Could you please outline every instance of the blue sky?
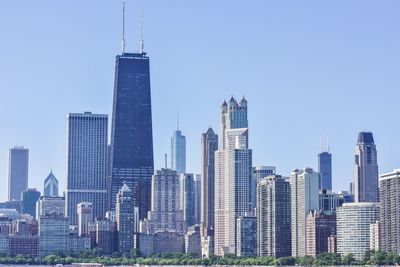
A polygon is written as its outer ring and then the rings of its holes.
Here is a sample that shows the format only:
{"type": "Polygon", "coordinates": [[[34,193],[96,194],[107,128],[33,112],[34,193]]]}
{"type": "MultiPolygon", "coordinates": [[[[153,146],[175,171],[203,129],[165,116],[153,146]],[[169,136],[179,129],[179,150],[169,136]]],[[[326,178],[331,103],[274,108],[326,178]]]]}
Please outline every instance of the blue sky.
{"type": "MultiPolygon", "coordinates": [[[[398,134],[400,130],[398,101],[400,94],[400,22],[398,1],[211,1],[139,1],[127,0],[127,51],[138,51],[140,12],[144,9],[144,26],[145,48],[151,60],[155,168],[163,166],[163,153],[169,153],[170,137],[176,126],[176,112],[180,112],[180,126],[187,139],[187,152],[188,172],[198,172],[200,163],[200,135],[210,126],[218,130],[219,106],[226,97],[244,95],[249,103],[250,146],[253,150],[254,165],[275,165],[279,174],[288,175],[292,169],[308,166],[316,168],[321,136],[328,138],[333,156],[333,184],[335,190],[346,189],[353,178],[353,156],[357,133],[364,130],[373,131],[377,145],[380,174],[400,167],[398,134]]],[[[4,186],[0,189],[0,200],[7,199],[7,158],[8,148],[17,144],[30,148],[29,186],[42,189],[43,180],[52,168],[65,190],[66,182],[66,113],[88,111],[111,114],[115,55],[121,52],[121,1],[101,0],[74,1],[26,0],[2,0],[0,4],[0,176],[4,186]]]]}

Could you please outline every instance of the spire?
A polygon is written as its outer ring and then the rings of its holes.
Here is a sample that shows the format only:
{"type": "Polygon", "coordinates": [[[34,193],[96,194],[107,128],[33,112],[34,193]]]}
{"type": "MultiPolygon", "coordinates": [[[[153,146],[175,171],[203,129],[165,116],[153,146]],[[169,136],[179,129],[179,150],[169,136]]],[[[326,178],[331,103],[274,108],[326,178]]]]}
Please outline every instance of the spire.
{"type": "Polygon", "coordinates": [[[165,165],[165,169],[167,169],[167,154],[164,155],[165,165]]]}
{"type": "Polygon", "coordinates": [[[142,7],[141,22],[140,37],[140,53],[142,53],[143,55],[144,51],[144,46],[143,31],[143,9],[142,7]]]}
{"type": "Polygon", "coordinates": [[[121,42],[122,48],[122,53],[125,53],[126,42],[125,41],[125,0],[123,1],[122,20],[122,38],[121,42]]]}

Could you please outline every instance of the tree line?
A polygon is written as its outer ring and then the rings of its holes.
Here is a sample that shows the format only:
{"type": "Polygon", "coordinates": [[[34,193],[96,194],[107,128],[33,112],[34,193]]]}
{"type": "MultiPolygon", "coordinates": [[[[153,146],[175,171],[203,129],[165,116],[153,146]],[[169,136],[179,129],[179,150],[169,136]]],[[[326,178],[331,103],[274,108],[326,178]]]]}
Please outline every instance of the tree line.
{"type": "Polygon", "coordinates": [[[60,252],[53,255],[49,255],[43,258],[36,258],[20,255],[16,255],[0,254],[0,264],[38,264],[49,265],[79,263],[97,263],[105,265],[131,265],[135,264],[152,265],[203,265],[207,266],[212,265],[256,265],[261,266],[265,265],[286,266],[300,265],[307,266],[321,266],[344,265],[400,265],[400,256],[395,253],[387,253],[380,251],[367,251],[361,261],[357,261],[351,253],[342,257],[338,254],[332,253],[325,253],[321,254],[316,257],[307,256],[303,257],[287,257],[276,259],[268,256],[262,257],[237,257],[233,255],[228,255],[224,257],[217,256],[213,256],[208,259],[197,258],[192,254],[158,254],[147,258],[141,257],[135,257],[127,254],[121,255],[115,254],[111,256],[105,256],[101,255],[101,251],[95,249],[93,250],[83,251],[77,254],[60,252]]]}

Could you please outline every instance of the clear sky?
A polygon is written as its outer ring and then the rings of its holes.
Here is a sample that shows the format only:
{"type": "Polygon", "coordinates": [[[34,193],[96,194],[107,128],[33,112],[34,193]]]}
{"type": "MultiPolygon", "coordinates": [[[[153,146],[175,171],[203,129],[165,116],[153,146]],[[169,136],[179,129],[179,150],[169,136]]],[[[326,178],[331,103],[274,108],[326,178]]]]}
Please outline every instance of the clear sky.
{"type": "MultiPolygon", "coordinates": [[[[317,154],[320,149],[320,137],[329,138],[330,149],[333,154],[333,184],[335,190],[346,189],[353,178],[354,147],[359,130],[373,131],[377,145],[380,174],[400,167],[399,152],[400,42],[400,1],[264,1],[203,0],[199,1],[139,1],[127,0],[127,51],[138,51],[140,12],[144,8],[144,26],[145,48],[151,59],[151,72],[155,165],[157,169],[163,166],[164,153],[170,153],[170,138],[176,126],[176,113],[180,112],[180,126],[187,139],[187,171],[198,172],[200,168],[200,136],[210,125],[218,132],[219,108],[223,100],[233,95],[239,98],[244,95],[249,103],[250,146],[253,150],[253,165],[275,165],[279,174],[288,175],[292,169],[308,166],[317,168],[317,154]]],[[[0,177],[3,185],[0,189],[0,201],[7,198],[7,160],[8,148],[18,144],[30,148],[29,186],[43,191],[43,181],[51,169],[60,181],[64,191],[66,183],[66,113],[89,111],[111,115],[115,56],[121,49],[121,1],[113,0],[62,1],[42,0],[1,0],[0,5],[0,177]]]]}

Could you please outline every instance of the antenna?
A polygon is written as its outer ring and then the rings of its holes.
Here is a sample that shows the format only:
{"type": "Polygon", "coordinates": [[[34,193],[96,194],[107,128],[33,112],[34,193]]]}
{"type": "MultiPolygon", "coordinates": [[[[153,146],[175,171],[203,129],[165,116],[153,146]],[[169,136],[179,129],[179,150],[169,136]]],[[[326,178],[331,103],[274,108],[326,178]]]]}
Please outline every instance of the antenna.
{"type": "Polygon", "coordinates": [[[177,111],[177,130],[179,130],[179,111],[177,111]]]}
{"type": "Polygon", "coordinates": [[[165,169],[167,169],[167,154],[163,155],[165,156],[165,169]]]}
{"type": "Polygon", "coordinates": [[[121,43],[122,47],[122,53],[125,53],[126,42],[125,41],[125,4],[126,6],[125,0],[123,2],[122,18],[123,16],[122,25],[122,41],[121,39],[122,45],[121,43]]]}
{"type": "Polygon", "coordinates": [[[320,135],[320,153],[324,152],[323,151],[322,142],[322,135],[320,135]]]}
{"type": "Polygon", "coordinates": [[[327,138],[327,152],[330,152],[329,142],[329,138],[327,138]]]}
{"type": "Polygon", "coordinates": [[[140,39],[140,53],[143,54],[144,52],[144,46],[143,31],[143,9],[142,7],[141,20],[141,24],[140,39]]]}

